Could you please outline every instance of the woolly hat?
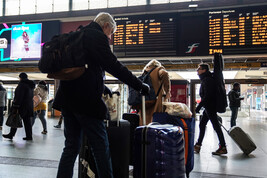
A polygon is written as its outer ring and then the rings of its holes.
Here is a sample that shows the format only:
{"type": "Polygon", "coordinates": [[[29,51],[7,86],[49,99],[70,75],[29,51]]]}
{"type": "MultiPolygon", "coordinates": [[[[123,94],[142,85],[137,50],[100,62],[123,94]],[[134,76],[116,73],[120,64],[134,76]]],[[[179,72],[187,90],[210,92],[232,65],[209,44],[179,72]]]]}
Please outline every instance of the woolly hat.
{"type": "Polygon", "coordinates": [[[29,76],[25,73],[23,72],[19,74],[19,78],[23,79],[27,79],[28,77],[29,76]]]}

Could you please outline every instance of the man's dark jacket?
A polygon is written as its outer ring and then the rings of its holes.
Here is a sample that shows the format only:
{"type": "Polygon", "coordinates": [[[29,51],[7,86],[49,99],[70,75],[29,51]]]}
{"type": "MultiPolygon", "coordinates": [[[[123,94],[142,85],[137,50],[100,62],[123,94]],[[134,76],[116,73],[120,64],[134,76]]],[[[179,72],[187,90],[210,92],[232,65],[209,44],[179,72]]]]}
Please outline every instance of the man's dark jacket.
{"type": "Polygon", "coordinates": [[[216,111],[216,87],[214,77],[213,79],[212,74],[210,71],[206,71],[208,72],[203,73],[200,75],[199,75],[201,82],[201,84],[199,94],[201,98],[201,101],[198,106],[197,109],[199,109],[202,107],[203,107],[208,110],[212,110],[216,111]]]}
{"type": "Polygon", "coordinates": [[[232,107],[240,107],[240,99],[241,101],[240,97],[240,93],[236,90],[232,89],[228,94],[229,102],[229,106],[232,107]]]}
{"type": "Polygon", "coordinates": [[[33,115],[33,92],[35,87],[35,83],[32,80],[24,79],[22,80],[21,80],[15,90],[15,95],[13,101],[13,106],[14,108],[18,108],[20,116],[23,118],[32,117],[33,115]]]}
{"type": "Polygon", "coordinates": [[[103,32],[102,28],[96,23],[92,22],[87,26],[85,27],[85,31],[83,43],[84,49],[87,54],[88,58],[86,59],[89,65],[89,67],[83,75],[77,79],[70,81],[61,81],[55,100],[58,106],[66,110],[70,110],[77,113],[85,114],[101,119],[105,119],[107,114],[107,109],[105,104],[102,99],[102,95],[104,88],[104,81],[105,71],[111,74],[115,77],[139,91],[142,86],[142,82],[137,78],[124,66],[119,62],[112,52],[109,45],[109,41],[107,37],[103,32]]]}

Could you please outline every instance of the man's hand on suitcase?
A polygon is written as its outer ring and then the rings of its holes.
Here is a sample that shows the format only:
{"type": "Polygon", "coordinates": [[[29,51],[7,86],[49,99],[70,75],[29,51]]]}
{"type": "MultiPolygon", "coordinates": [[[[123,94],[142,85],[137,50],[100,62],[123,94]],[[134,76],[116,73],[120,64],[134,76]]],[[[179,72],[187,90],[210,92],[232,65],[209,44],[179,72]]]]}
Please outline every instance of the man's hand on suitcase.
{"type": "Polygon", "coordinates": [[[150,88],[148,84],[144,83],[142,84],[142,88],[140,92],[142,95],[149,95],[150,88]]]}

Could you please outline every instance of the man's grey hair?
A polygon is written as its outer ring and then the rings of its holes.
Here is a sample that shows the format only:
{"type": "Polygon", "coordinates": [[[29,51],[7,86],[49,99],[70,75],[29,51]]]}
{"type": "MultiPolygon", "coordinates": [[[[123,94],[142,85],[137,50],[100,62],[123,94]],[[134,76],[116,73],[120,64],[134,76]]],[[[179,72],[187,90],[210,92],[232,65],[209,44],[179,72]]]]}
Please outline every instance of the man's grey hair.
{"type": "Polygon", "coordinates": [[[113,34],[116,31],[117,27],[116,28],[116,23],[112,16],[108,13],[104,12],[101,12],[95,17],[94,22],[98,23],[101,27],[102,29],[103,27],[106,22],[109,23],[110,26],[113,30],[113,34]]]}

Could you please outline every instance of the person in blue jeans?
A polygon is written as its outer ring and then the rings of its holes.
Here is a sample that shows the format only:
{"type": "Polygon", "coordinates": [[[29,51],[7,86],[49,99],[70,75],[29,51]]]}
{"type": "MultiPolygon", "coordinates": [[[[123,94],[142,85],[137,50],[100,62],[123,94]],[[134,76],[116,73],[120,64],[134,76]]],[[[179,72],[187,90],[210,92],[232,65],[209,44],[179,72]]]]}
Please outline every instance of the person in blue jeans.
{"type": "Polygon", "coordinates": [[[244,99],[240,97],[240,84],[236,82],[236,83],[233,84],[233,89],[228,93],[229,105],[232,112],[231,115],[231,127],[236,126],[236,121],[238,113],[238,110],[240,106],[240,101],[244,99]]]}
{"type": "Polygon", "coordinates": [[[82,133],[85,133],[88,139],[96,165],[97,174],[99,178],[114,178],[113,173],[108,138],[104,120],[108,118],[108,110],[102,98],[102,94],[105,93],[106,86],[105,88],[104,82],[105,72],[109,73],[120,80],[143,94],[149,94],[149,86],[141,82],[136,76],[117,60],[116,56],[112,52],[109,43],[111,36],[116,30],[116,23],[110,14],[103,12],[97,15],[93,22],[83,28],[84,35],[81,41],[83,48],[72,54],[81,56],[85,55],[84,59],[88,67],[80,77],[74,80],[66,81],[61,80],[56,95],[53,105],[53,108],[61,111],[64,118],[64,126],[65,146],[62,153],[58,167],[57,178],[72,178],[75,161],[79,153],[82,141],[82,133]]]}

